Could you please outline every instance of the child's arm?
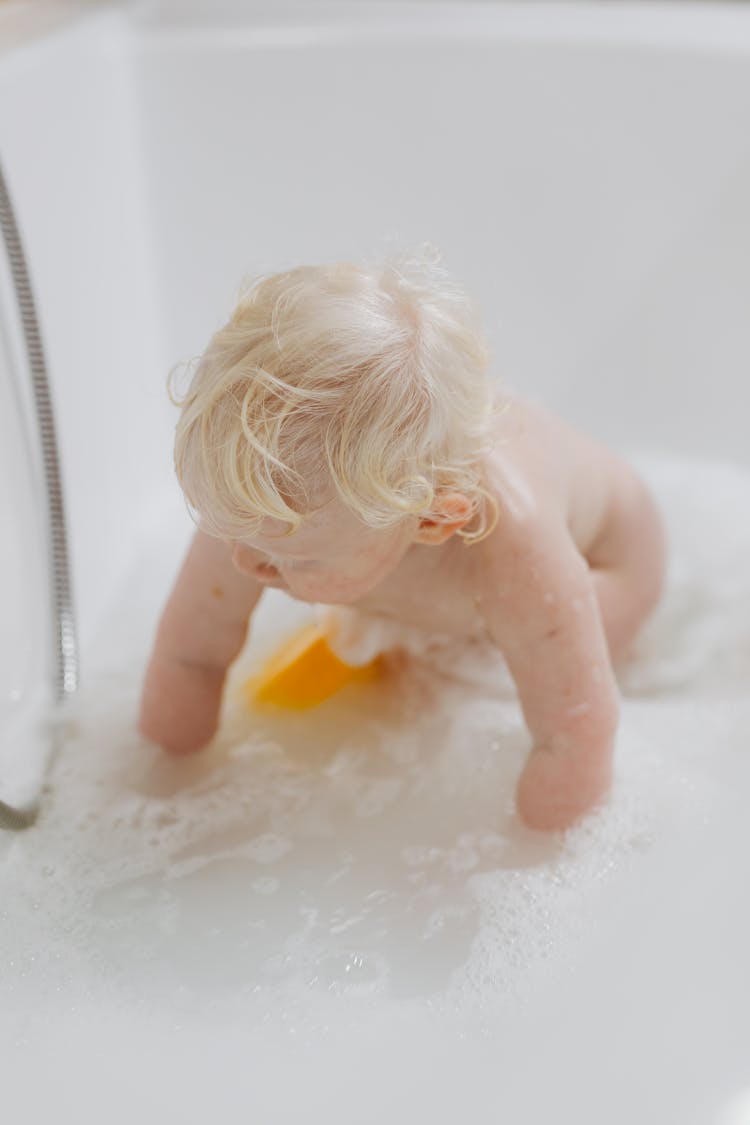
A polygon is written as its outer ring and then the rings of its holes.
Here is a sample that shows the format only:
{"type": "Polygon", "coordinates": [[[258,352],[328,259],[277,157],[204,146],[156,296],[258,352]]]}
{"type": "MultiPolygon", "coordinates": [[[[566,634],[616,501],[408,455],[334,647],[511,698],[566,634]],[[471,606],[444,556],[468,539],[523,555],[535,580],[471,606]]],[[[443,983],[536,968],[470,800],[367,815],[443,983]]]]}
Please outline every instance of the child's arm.
{"type": "Polygon", "coordinates": [[[549,520],[536,518],[507,521],[502,538],[489,547],[497,562],[489,568],[495,579],[483,598],[490,630],[504,654],[517,686],[525,719],[533,740],[533,748],[519,781],[516,807],[528,826],[546,831],[565,828],[602,799],[611,782],[614,738],[618,720],[618,695],[594,586],[589,570],[563,523],[552,515],[549,520]]]}
{"type": "Polygon", "coordinates": [[[216,731],[226,671],[244,644],[250,614],[263,590],[261,584],[234,569],[228,544],[197,531],[161,617],[142,695],[139,729],[148,738],[177,755],[202,749],[216,731]]]}

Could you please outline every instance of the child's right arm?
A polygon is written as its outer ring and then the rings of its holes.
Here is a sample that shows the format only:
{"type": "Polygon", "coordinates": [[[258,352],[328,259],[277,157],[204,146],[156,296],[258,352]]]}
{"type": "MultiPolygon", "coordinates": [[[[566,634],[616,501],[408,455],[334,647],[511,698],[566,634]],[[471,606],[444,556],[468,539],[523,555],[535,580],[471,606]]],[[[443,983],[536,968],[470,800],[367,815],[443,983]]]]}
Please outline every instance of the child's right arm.
{"type": "Polygon", "coordinates": [[[172,753],[181,754],[197,751],[208,743],[216,730],[226,672],[244,644],[250,615],[263,590],[262,585],[233,568],[230,545],[197,531],[161,617],[143,689],[139,725],[140,732],[172,753]]]}

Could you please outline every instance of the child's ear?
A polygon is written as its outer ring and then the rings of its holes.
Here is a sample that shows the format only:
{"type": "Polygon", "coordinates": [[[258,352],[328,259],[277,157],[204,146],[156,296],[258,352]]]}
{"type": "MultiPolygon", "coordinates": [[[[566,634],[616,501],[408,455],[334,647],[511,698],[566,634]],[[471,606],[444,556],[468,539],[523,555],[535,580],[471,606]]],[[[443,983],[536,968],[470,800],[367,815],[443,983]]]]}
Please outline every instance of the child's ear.
{"type": "Polygon", "coordinates": [[[437,494],[430,514],[420,519],[414,541],[428,545],[438,545],[444,542],[469,522],[473,513],[471,503],[466,496],[458,492],[443,491],[437,494]]]}

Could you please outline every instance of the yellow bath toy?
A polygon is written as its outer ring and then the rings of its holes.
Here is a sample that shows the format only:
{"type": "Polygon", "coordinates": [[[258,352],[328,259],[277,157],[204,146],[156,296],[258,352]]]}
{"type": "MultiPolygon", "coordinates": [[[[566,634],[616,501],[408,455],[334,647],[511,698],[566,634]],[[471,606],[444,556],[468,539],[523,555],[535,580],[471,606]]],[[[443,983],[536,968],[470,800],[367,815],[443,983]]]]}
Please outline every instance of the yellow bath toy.
{"type": "Polygon", "coordinates": [[[377,675],[380,662],[376,659],[362,666],[353,667],[340,660],[331,650],[324,634],[318,625],[310,624],[298,632],[270,657],[261,673],[251,677],[244,683],[244,695],[249,704],[272,704],[289,709],[300,710],[316,706],[333,695],[347,684],[372,680],[377,675]]]}

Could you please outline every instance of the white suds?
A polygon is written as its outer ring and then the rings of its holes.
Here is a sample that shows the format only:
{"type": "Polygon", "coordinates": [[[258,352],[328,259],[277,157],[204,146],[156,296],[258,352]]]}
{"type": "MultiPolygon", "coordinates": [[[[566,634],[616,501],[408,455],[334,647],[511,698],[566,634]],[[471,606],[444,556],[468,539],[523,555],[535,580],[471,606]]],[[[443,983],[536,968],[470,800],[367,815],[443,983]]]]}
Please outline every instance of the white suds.
{"type": "MultiPolygon", "coordinates": [[[[33,980],[36,993],[78,998],[108,991],[126,1000],[147,997],[168,1012],[227,1009],[255,1027],[284,1010],[323,1027],[334,1003],[382,1015],[408,1002],[427,1014],[473,1026],[521,1012],[552,978],[578,969],[577,951],[594,941],[598,917],[620,893],[626,894],[685,837],[698,847],[731,799],[733,769],[748,720],[747,688],[750,660],[750,476],[737,468],[667,461],[643,466],[667,513],[673,565],[665,601],[639,642],[636,660],[620,676],[625,697],[614,790],[609,802],[561,839],[537,836],[520,826],[513,809],[514,786],[528,743],[512,693],[489,694],[487,671],[473,686],[447,677],[445,652],[396,684],[356,685],[312,713],[251,716],[230,697],[222,733],[210,751],[189,761],[171,762],[139,739],[132,726],[154,605],[134,629],[126,597],[100,643],[101,658],[69,719],[70,737],[53,771],[41,823],[24,834],[0,837],[0,1000],[6,1011],[23,1002],[23,981],[33,980]]],[[[271,597],[261,610],[251,641],[257,652],[303,611],[271,597]]],[[[132,586],[143,584],[150,560],[132,586]]]]}

